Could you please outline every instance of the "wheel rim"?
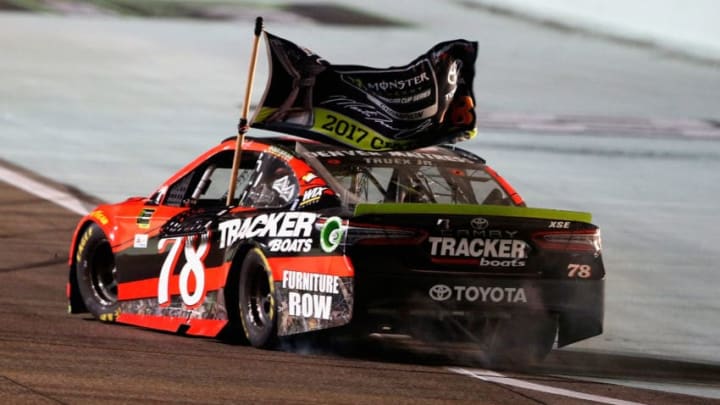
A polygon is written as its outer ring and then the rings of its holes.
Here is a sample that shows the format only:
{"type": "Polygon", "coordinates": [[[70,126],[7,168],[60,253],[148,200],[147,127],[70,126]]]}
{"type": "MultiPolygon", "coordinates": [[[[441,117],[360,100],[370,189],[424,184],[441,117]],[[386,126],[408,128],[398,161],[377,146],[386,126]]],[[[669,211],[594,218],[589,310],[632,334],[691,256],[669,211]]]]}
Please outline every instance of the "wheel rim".
{"type": "Polygon", "coordinates": [[[259,329],[263,329],[271,325],[272,319],[273,303],[268,278],[264,267],[260,265],[255,265],[248,275],[248,281],[246,284],[245,294],[247,305],[247,319],[252,327],[259,329]]]}
{"type": "Polygon", "coordinates": [[[103,305],[113,305],[117,300],[117,291],[116,268],[111,248],[107,243],[99,245],[92,256],[89,268],[90,282],[93,293],[103,305]]]}

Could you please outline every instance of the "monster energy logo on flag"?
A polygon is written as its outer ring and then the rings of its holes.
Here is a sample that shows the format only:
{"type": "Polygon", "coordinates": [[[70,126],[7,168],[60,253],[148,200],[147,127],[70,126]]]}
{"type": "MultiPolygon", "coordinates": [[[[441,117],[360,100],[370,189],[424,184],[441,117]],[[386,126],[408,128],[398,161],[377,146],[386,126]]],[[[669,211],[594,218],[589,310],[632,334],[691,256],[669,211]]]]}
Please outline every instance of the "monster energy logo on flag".
{"type": "Polygon", "coordinates": [[[435,144],[455,142],[473,137],[476,132],[476,118],[473,91],[474,66],[478,43],[460,40],[439,43],[427,52],[405,66],[385,68],[347,65],[332,65],[319,56],[288,41],[265,32],[270,60],[270,77],[261,103],[252,122],[252,127],[283,132],[325,142],[340,144],[363,150],[411,149],[435,144]]]}

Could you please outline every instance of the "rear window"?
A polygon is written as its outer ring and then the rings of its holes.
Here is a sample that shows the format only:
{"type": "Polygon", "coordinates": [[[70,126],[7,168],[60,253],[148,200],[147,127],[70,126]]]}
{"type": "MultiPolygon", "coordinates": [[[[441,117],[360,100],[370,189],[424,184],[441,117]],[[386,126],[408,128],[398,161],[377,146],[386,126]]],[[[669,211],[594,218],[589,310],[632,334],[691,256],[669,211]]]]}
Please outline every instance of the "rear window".
{"type": "Polygon", "coordinates": [[[465,152],[460,153],[441,147],[434,147],[413,151],[396,151],[382,152],[351,150],[316,144],[306,144],[301,152],[312,166],[321,166],[317,171],[333,177],[331,185],[340,190],[334,190],[340,194],[350,193],[357,202],[374,203],[423,203],[458,204],[514,205],[512,201],[501,185],[486,171],[484,162],[479,158],[465,152]]]}

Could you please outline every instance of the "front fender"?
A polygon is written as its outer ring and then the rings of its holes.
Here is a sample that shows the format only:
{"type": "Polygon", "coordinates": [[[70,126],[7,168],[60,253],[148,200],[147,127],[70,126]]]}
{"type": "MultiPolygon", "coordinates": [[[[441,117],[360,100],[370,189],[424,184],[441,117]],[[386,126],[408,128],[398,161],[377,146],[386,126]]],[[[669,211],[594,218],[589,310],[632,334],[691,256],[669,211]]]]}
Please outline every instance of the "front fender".
{"type": "Polygon", "coordinates": [[[98,207],[80,220],[75,228],[68,251],[68,279],[66,287],[66,296],[68,300],[68,313],[85,313],[87,310],[80,295],[77,284],[76,267],[78,256],[79,247],[83,244],[82,236],[85,230],[93,223],[100,227],[109,240],[111,245],[114,245],[112,227],[111,222],[102,207],[98,207]]]}

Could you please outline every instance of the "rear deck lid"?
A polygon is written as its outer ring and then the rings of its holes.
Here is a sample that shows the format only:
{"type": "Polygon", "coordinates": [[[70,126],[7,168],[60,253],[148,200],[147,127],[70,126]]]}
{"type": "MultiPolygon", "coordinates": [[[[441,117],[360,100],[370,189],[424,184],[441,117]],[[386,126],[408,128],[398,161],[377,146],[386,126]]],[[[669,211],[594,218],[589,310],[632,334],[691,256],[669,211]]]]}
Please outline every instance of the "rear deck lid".
{"type": "MultiPolygon", "coordinates": [[[[392,256],[397,267],[417,271],[456,271],[500,275],[516,275],[541,274],[560,258],[576,255],[598,255],[600,251],[599,229],[590,222],[592,218],[590,213],[549,209],[506,206],[402,203],[404,204],[357,204],[348,230],[347,243],[367,255],[392,256]]],[[[359,260],[374,260],[363,258],[359,260]]]]}

